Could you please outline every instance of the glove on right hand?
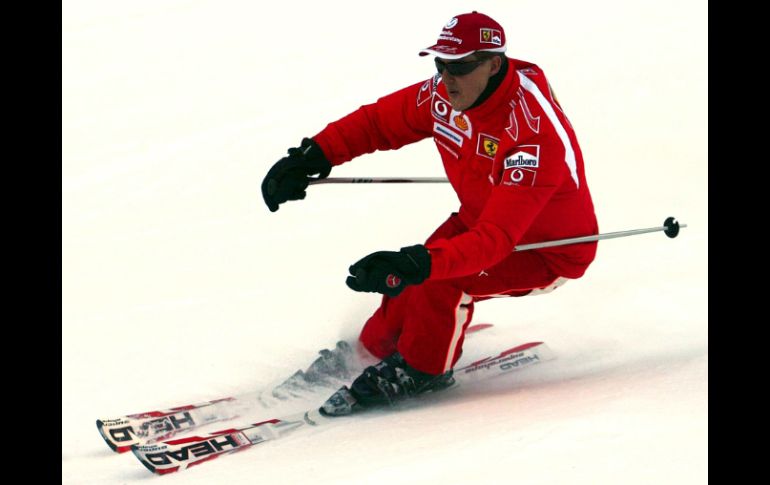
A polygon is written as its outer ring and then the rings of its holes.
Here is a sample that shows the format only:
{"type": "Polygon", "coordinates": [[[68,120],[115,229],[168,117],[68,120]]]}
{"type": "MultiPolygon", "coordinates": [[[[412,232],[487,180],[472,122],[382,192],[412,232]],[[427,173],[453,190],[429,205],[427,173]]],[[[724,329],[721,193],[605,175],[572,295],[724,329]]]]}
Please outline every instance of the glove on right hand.
{"type": "Polygon", "coordinates": [[[420,284],[429,277],[431,270],[431,257],[429,252],[422,244],[401,248],[400,252],[388,251],[379,251],[366,256],[349,267],[350,276],[346,277],[346,284],[355,291],[364,292],[376,292],[392,297],[398,296],[406,286],[420,284]]]}
{"type": "Polygon", "coordinates": [[[290,200],[300,200],[305,198],[309,181],[313,179],[312,175],[317,175],[318,179],[326,178],[330,173],[332,165],[326,158],[318,144],[310,138],[303,138],[300,148],[291,148],[287,151],[289,156],[283,158],[273,165],[263,180],[261,188],[263,197],[270,211],[274,212],[278,210],[280,204],[290,200]]]}

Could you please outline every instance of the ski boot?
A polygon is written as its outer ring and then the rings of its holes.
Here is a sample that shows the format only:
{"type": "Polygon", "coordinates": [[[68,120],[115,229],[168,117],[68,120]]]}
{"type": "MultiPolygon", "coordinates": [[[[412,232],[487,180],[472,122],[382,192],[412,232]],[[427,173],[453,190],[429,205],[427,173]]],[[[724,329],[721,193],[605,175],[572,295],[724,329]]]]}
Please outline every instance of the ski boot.
{"type": "Polygon", "coordinates": [[[326,401],[320,410],[324,415],[336,416],[350,414],[358,407],[367,408],[387,405],[391,406],[404,399],[410,398],[426,392],[434,392],[445,389],[454,384],[453,371],[438,375],[433,375],[421,372],[408,365],[400,354],[396,352],[376,365],[367,367],[359,377],[355,379],[350,388],[344,387],[340,389],[326,401]]]}

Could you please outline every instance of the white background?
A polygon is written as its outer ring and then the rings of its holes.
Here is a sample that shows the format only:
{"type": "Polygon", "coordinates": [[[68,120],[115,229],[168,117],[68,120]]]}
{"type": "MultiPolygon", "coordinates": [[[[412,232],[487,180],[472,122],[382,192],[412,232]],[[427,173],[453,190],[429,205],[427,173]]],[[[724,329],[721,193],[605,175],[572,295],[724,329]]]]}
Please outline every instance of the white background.
{"type": "MultiPolygon", "coordinates": [[[[161,480],[166,483],[470,483],[501,480],[531,483],[706,483],[707,448],[708,277],[707,254],[707,2],[678,0],[548,2],[533,0],[480,2],[275,2],[184,0],[116,2],[70,0],[63,2],[62,237],[63,274],[62,467],[64,484],[130,483],[152,477],[132,456],[112,455],[96,432],[95,420],[250,391],[309,364],[317,350],[354,336],[378,302],[378,296],[351,292],[344,284],[348,265],[370,252],[420,243],[459,205],[449,186],[326,186],[310,188],[307,200],[285,205],[275,215],[265,208],[258,188],[266,171],[291,147],[362,104],[433,75],[432,59],[417,56],[417,50],[432,44],[451,16],[477,9],[497,19],[506,29],[510,55],[542,66],[580,139],[601,232],[658,226],[671,214],[690,226],[674,241],[659,233],[599,243],[598,257],[585,276],[548,295],[478,304],[475,322],[491,321],[496,327],[466,343],[467,355],[481,355],[528,340],[545,340],[559,359],[472,391],[462,389],[439,405],[363,418],[306,436],[270,443],[161,480]]],[[[368,155],[335,170],[333,176],[443,176],[434,144],[427,140],[397,151],[368,155]]]]}

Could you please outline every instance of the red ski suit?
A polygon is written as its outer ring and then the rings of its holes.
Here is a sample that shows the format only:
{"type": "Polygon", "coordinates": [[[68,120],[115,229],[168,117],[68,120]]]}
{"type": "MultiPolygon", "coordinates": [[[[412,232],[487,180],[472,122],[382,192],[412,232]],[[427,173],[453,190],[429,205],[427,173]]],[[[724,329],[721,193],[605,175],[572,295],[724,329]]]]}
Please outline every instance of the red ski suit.
{"type": "Polygon", "coordinates": [[[431,253],[431,276],[422,284],[409,286],[396,298],[383,297],[382,304],[364,326],[360,338],[365,347],[380,359],[398,350],[413,368],[436,375],[451,369],[460,357],[465,330],[472,319],[473,303],[493,296],[522,296],[540,289],[552,289],[566,279],[580,278],[595,257],[596,242],[519,252],[513,252],[516,245],[599,233],[582,157],[575,133],[557,101],[542,70],[535,64],[509,58],[506,75],[495,91],[479,105],[463,112],[453,111],[439,75],[386,96],[338,120],[313,137],[335,167],[367,152],[395,149],[432,136],[442,159],[446,173],[462,205],[424,243],[431,253]]]}

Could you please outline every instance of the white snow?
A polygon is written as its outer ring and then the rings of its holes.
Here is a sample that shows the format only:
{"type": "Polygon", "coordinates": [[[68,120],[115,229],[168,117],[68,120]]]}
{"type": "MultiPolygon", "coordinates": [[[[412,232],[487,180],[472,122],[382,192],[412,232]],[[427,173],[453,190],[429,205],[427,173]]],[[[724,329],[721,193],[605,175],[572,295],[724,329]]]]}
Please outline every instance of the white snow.
{"type": "MultiPolygon", "coordinates": [[[[699,484],[707,482],[708,430],[707,5],[695,0],[543,2],[534,0],[471,2],[275,2],[187,0],[112,2],[74,0],[63,3],[63,152],[62,482],[68,484],[128,484],[153,477],[130,455],[113,455],[97,433],[94,420],[247,392],[308,365],[318,350],[355,335],[380,300],[376,295],[353,293],[344,284],[348,265],[370,252],[419,243],[459,205],[449,185],[313,186],[305,201],[287,204],[273,215],[264,206],[258,189],[265,173],[290,147],[361,105],[433,74],[432,62],[416,53],[433,42],[447,19],[475,8],[499,20],[507,30],[510,55],[542,66],[579,137],[602,232],[658,226],[672,214],[689,226],[674,240],[659,233],[601,242],[596,260],[585,276],[547,295],[479,303],[474,321],[496,325],[467,342],[464,359],[530,340],[546,340],[558,359],[410,410],[378,413],[254,448],[160,480],[166,483],[442,483],[699,484]]],[[[394,152],[372,153],[334,171],[335,176],[443,176],[433,143],[425,141],[394,152]]]]}

